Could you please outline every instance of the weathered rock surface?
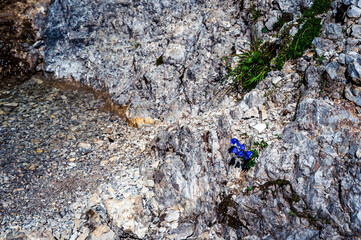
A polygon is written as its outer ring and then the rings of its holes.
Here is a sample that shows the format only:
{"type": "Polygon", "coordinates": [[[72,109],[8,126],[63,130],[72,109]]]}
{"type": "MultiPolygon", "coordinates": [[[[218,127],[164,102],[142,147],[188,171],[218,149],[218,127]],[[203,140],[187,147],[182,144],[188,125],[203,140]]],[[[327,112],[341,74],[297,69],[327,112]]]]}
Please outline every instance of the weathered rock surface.
{"type": "Polygon", "coordinates": [[[236,17],[239,12],[239,4],[223,1],[192,1],[188,2],[160,0],[154,1],[125,2],[121,1],[103,1],[96,3],[92,1],[84,1],[75,4],[71,1],[54,1],[49,11],[45,34],[46,49],[44,54],[46,70],[54,72],[57,77],[72,78],[95,87],[108,89],[116,103],[129,106],[127,114],[129,118],[142,118],[149,117],[159,120],[171,120],[176,113],[176,118],[187,112],[204,110],[206,104],[212,97],[213,90],[211,84],[215,79],[223,76],[219,58],[229,53],[233,43],[240,39],[244,40],[247,30],[242,18],[236,17]],[[192,108],[197,105],[197,109],[192,108]]]}
{"type": "MultiPolygon", "coordinates": [[[[67,173],[85,171],[78,179],[91,179],[93,189],[88,188],[88,193],[79,190],[77,196],[55,198],[60,208],[53,217],[50,209],[39,206],[38,213],[28,216],[15,206],[1,223],[5,226],[1,238],[38,236],[50,239],[106,239],[129,238],[158,239],[357,239],[361,237],[361,175],[360,170],[361,142],[359,37],[357,33],[359,0],[334,1],[331,11],[323,15],[323,29],[321,35],[313,41],[317,51],[308,50],[302,59],[286,63],[283,70],[271,72],[255,89],[245,95],[242,101],[236,102],[229,96],[214,100],[215,80],[224,74],[218,58],[232,53],[246,46],[255,24],[260,37],[269,38],[273,33],[262,33],[262,27],[271,30],[271,24],[280,13],[291,13],[297,18],[302,8],[311,6],[312,1],[242,1],[241,5],[224,1],[100,1],[65,1],[54,0],[50,8],[45,29],[45,48],[44,57],[46,70],[54,72],[57,77],[69,78],[108,91],[114,101],[127,107],[127,117],[130,122],[139,124],[139,130],[114,124],[103,114],[94,111],[91,119],[101,119],[106,123],[93,124],[101,136],[99,141],[87,142],[85,136],[93,136],[94,130],[72,137],[68,148],[75,152],[66,164],[59,164],[59,169],[67,168],[67,173]],[[251,142],[264,140],[269,144],[260,154],[255,167],[245,173],[230,165],[229,140],[235,136],[249,148],[251,142]],[[251,12],[256,8],[260,15],[253,26],[251,12]],[[109,124],[118,137],[110,135],[103,124],[109,124]],[[107,175],[106,181],[96,176],[97,171],[107,175]],[[32,219],[33,216],[47,216],[43,218],[32,219]],[[85,160],[78,163],[79,156],[85,160]]],[[[20,128],[23,100],[14,92],[3,92],[5,101],[0,101],[0,116],[7,120],[0,130],[12,137],[12,124],[20,128]]],[[[14,137],[4,142],[8,154],[14,160],[25,154],[20,149],[10,154],[14,137]]],[[[71,104],[77,97],[54,92],[55,98],[71,104]]],[[[33,121],[44,110],[35,108],[28,113],[33,121]]],[[[13,201],[8,195],[1,203],[4,210],[13,201]]],[[[45,154],[47,150],[42,147],[36,147],[33,154],[45,154]]],[[[24,164],[27,171],[35,171],[38,165],[24,164]]],[[[9,178],[2,178],[1,182],[13,187],[9,178]]],[[[15,165],[11,173],[23,180],[16,170],[15,165]]],[[[81,127],[73,126],[74,130],[86,131],[81,127]]],[[[25,189],[18,191],[27,196],[25,189]]]]}

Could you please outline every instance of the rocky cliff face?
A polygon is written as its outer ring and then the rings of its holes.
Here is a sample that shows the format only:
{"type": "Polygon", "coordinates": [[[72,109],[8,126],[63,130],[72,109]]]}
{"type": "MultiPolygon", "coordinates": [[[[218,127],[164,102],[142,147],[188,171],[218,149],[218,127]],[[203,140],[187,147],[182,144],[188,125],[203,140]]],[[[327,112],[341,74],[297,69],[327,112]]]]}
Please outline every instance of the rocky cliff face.
{"type": "Polygon", "coordinates": [[[175,120],[184,114],[188,115],[192,111],[197,114],[205,109],[205,105],[213,96],[213,82],[218,78],[222,77],[224,72],[221,67],[219,58],[229,53],[233,43],[246,40],[247,24],[240,16],[240,4],[227,1],[105,1],[98,2],[90,1],[83,1],[75,4],[71,1],[54,1],[48,15],[48,20],[45,34],[46,48],[45,54],[46,70],[54,72],[59,77],[72,78],[100,89],[104,88],[111,93],[115,102],[119,104],[128,106],[128,117],[140,122],[147,122],[175,120]]]}
{"type": "MultiPolygon", "coordinates": [[[[312,1],[178,1],[56,1],[50,5],[45,31],[45,70],[54,72],[57,77],[80,82],[109,92],[115,102],[127,107],[127,118],[140,127],[138,131],[148,136],[147,140],[136,146],[142,154],[133,157],[138,164],[128,171],[120,170],[111,185],[101,185],[93,195],[80,198],[68,215],[57,219],[57,223],[68,221],[70,231],[53,230],[54,236],[68,238],[114,239],[120,237],[154,239],[354,239],[360,238],[361,212],[360,164],[361,154],[361,90],[360,80],[361,74],[360,29],[361,1],[351,0],[334,1],[328,12],[320,16],[322,23],[321,35],[313,40],[314,48],[308,49],[301,58],[287,62],[282,70],[270,72],[263,82],[237,102],[229,95],[218,101],[213,99],[218,88],[214,81],[225,75],[220,58],[247,47],[254,28],[259,37],[272,40],[272,35],[278,32],[272,27],[283,14],[290,13],[295,22],[301,15],[300,10],[311,6],[312,1]],[[229,140],[235,136],[245,143],[264,140],[269,144],[260,154],[255,167],[246,173],[230,165],[229,140]],[[137,181],[128,192],[124,183],[133,173],[137,181]],[[69,223],[75,215],[78,221],[75,227],[69,223]]],[[[56,228],[56,224],[48,223],[44,227],[56,228]]]]}

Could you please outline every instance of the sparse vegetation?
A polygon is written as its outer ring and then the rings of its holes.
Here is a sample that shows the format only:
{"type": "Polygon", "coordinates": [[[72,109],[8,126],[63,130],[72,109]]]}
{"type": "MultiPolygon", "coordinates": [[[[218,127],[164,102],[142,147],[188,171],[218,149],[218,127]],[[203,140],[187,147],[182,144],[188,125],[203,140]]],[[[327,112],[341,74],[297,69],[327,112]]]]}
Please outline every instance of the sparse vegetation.
{"type": "MultiPolygon", "coordinates": [[[[247,171],[254,167],[256,163],[256,160],[259,156],[259,151],[261,151],[267,147],[268,146],[267,142],[263,140],[260,142],[253,142],[253,136],[249,141],[249,151],[246,151],[246,147],[245,145],[240,143],[235,137],[230,140],[232,145],[229,149],[229,153],[234,153],[235,155],[239,160],[237,161],[235,157],[234,157],[230,160],[229,165],[233,166],[233,165],[237,168],[241,167],[243,171],[247,171]],[[252,149],[252,143],[256,148],[252,149]]],[[[253,189],[251,187],[251,189],[249,191],[253,189]]]]}
{"type": "MultiPolygon", "coordinates": [[[[236,67],[232,68],[228,66],[229,72],[221,81],[223,84],[223,94],[226,94],[233,90],[237,92],[247,92],[254,88],[259,82],[263,80],[268,72],[272,70],[282,70],[285,62],[290,59],[295,59],[302,56],[307,48],[309,48],[314,38],[319,36],[321,28],[321,20],[315,16],[326,12],[331,5],[331,0],[315,0],[312,6],[308,9],[302,9],[303,14],[295,26],[300,28],[293,38],[289,33],[290,27],[285,28],[279,35],[281,42],[278,46],[262,41],[258,39],[255,32],[254,37],[251,41],[249,50],[245,50],[241,54],[235,55],[235,50],[232,46],[232,53],[231,57],[236,57],[236,67]]],[[[276,31],[280,30],[284,24],[292,20],[291,14],[283,14],[273,26],[276,31]]],[[[252,6],[250,11],[252,15],[252,21],[256,22],[260,16],[260,12],[252,6]]],[[[267,29],[262,29],[262,32],[267,32],[267,29]]],[[[224,60],[230,60],[227,56],[224,60]]]]}
{"type": "Polygon", "coordinates": [[[271,60],[276,56],[275,48],[273,46],[266,43],[263,43],[255,36],[251,44],[250,49],[245,51],[237,56],[237,65],[234,69],[230,68],[230,72],[221,80],[223,81],[227,80],[228,84],[225,93],[227,93],[231,90],[235,88],[236,89],[248,91],[254,88],[259,82],[263,80],[266,74],[271,70],[270,65],[271,60]]]}
{"type": "Polygon", "coordinates": [[[274,31],[278,31],[282,28],[284,24],[291,21],[292,19],[292,15],[289,13],[283,13],[278,19],[278,21],[273,25],[273,29],[274,31]]]}
{"type": "Polygon", "coordinates": [[[303,15],[303,17],[307,18],[311,18],[317,15],[327,12],[327,11],[331,6],[332,1],[330,0],[315,0],[311,7],[309,9],[305,9],[302,11],[303,15]]]}
{"type": "Polygon", "coordinates": [[[261,15],[261,13],[258,9],[257,11],[253,5],[250,10],[252,16],[251,17],[251,18],[254,23],[257,22],[257,21],[261,15]]]}
{"type": "Polygon", "coordinates": [[[292,42],[291,43],[286,51],[286,55],[288,59],[294,59],[298,57],[301,57],[306,49],[311,45],[314,38],[318,36],[319,36],[321,27],[320,21],[322,21],[319,19],[314,17],[310,17],[312,18],[307,19],[301,28],[296,34],[293,38],[292,42]]]}

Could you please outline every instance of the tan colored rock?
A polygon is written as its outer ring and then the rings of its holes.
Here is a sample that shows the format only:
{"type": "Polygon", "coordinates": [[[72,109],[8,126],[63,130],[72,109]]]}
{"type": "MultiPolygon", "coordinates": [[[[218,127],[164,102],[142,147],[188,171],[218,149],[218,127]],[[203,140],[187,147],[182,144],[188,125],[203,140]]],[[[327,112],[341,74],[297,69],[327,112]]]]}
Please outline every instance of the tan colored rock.
{"type": "Polygon", "coordinates": [[[99,203],[101,199],[100,200],[99,193],[97,192],[95,192],[89,200],[88,203],[89,206],[93,206],[99,203]]]}
{"type": "Polygon", "coordinates": [[[259,108],[261,115],[262,121],[263,121],[267,120],[268,116],[266,109],[266,106],[263,105],[259,107],[259,108]]]}
{"type": "Polygon", "coordinates": [[[27,236],[27,239],[30,240],[55,240],[55,239],[51,232],[49,231],[39,232],[41,231],[34,231],[30,233],[31,234],[27,236]]]}
{"type": "Polygon", "coordinates": [[[115,233],[107,226],[103,224],[95,228],[95,229],[90,235],[90,239],[93,240],[111,240],[116,239],[115,233]]]}
{"type": "Polygon", "coordinates": [[[130,231],[136,234],[139,238],[143,238],[147,232],[147,227],[142,223],[141,218],[143,214],[144,209],[143,208],[141,196],[137,195],[138,196],[130,196],[122,200],[114,199],[109,199],[105,200],[105,205],[110,219],[115,225],[124,229],[124,231],[130,231]]]}

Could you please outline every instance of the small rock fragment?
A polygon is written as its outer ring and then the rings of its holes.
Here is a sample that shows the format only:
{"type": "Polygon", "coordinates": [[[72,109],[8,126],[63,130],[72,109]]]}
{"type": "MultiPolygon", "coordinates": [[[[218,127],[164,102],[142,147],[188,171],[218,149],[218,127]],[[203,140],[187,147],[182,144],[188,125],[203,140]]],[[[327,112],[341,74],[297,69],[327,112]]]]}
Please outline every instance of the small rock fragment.
{"type": "Polygon", "coordinates": [[[354,5],[352,5],[348,8],[347,13],[348,17],[353,18],[359,18],[361,15],[361,8],[358,7],[354,5]]]}
{"type": "Polygon", "coordinates": [[[79,143],[78,147],[83,150],[90,150],[91,148],[91,144],[87,143],[79,143]]]}
{"type": "Polygon", "coordinates": [[[333,61],[329,63],[326,67],[326,71],[332,80],[336,79],[338,75],[339,65],[337,62],[333,61]]]}
{"type": "Polygon", "coordinates": [[[349,84],[345,87],[345,97],[349,100],[353,102],[359,106],[361,106],[361,87],[349,84]]]}
{"type": "Polygon", "coordinates": [[[242,117],[242,119],[257,118],[259,117],[258,109],[256,107],[252,107],[252,108],[245,112],[245,113],[242,117]]]}
{"type": "Polygon", "coordinates": [[[261,124],[257,124],[253,126],[251,126],[259,132],[257,133],[262,133],[267,127],[267,125],[262,123],[261,124]]]}
{"type": "Polygon", "coordinates": [[[261,113],[261,117],[262,121],[263,121],[267,120],[268,116],[266,109],[266,106],[263,105],[259,107],[259,109],[261,113]]]}
{"type": "Polygon", "coordinates": [[[281,81],[282,79],[282,77],[278,76],[277,76],[272,79],[272,83],[275,85],[281,81]]]}

